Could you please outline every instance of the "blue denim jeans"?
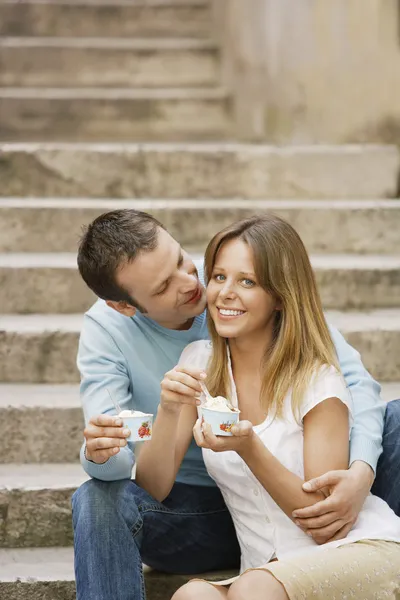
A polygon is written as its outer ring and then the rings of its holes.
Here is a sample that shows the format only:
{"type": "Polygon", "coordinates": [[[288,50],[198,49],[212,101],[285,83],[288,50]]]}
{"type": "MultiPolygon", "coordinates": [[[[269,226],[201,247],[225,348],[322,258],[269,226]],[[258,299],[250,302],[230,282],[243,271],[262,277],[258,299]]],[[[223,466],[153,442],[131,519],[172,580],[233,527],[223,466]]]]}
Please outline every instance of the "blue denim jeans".
{"type": "Polygon", "coordinates": [[[232,520],[218,488],[175,484],[169,496],[160,504],[132,481],[103,482],[93,479],[82,485],[74,494],[72,500],[74,533],[75,571],[77,590],[77,600],[145,600],[145,592],[142,563],[161,571],[179,574],[194,574],[219,569],[239,568],[240,552],[232,520]]]}
{"type": "Polygon", "coordinates": [[[400,399],[388,403],[385,415],[385,421],[383,437],[383,452],[378,462],[376,478],[373,486],[371,490],[373,494],[378,496],[385,500],[398,516],[400,516],[400,399]]]}

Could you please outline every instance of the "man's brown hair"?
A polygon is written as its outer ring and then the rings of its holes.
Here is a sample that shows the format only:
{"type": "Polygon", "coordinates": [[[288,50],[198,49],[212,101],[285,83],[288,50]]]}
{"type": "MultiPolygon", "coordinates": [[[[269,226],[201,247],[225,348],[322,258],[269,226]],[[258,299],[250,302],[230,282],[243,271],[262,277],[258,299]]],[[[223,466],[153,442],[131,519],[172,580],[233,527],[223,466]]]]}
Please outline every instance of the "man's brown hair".
{"type": "Polygon", "coordinates": [[[85,228],[79,245],[77,262],[80,274],[87,285],[97,296],[103,299],[117,302],[124,301],[133,306],[140,309],[136,301],[116,282],[116,273],[120,267],[134,260],[141,252],[152,251],[157,247],[158,239],[158,228],[165,228],[159,221],[149,214],[132,209],[110,211],[101,215],[85,228]]]}

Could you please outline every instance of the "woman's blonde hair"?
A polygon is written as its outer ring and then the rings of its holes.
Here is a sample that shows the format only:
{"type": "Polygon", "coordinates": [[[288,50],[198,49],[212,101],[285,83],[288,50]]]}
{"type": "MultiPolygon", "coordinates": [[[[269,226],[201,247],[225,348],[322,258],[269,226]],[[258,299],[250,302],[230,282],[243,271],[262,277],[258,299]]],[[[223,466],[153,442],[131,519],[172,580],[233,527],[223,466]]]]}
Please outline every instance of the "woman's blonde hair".
{"type": "MultiPolygon", "coordinates": [[[[321,302],[314,275],[307,252],[300,237],[290,224],[275,215],[266,215],[242,220],[227,227],[213,237],[207,248],[205,255],[205,266],[206,280],[210,281],[218,252],[225,243],[236,238],[247,244],[253,253],[254,267],[258,284],[277,299],[282,309],[277,311],[274,326],[273,344],[266,351],[262,363],[261,405],[270,415],[282,417],[284,400],[289,390],[292,389],[292,410],[297,417],[305,391],[316,368],[323,365],[332,365],[339,369],[335,350],[323,312],[321,302]]],[[[208,314],[208,326],[214,350],[207,371],[207,385],[212,395],[229,396],[231,392],[229,382],[226,345],[226,340],[218,335],[213,321],[208,314]]]]}

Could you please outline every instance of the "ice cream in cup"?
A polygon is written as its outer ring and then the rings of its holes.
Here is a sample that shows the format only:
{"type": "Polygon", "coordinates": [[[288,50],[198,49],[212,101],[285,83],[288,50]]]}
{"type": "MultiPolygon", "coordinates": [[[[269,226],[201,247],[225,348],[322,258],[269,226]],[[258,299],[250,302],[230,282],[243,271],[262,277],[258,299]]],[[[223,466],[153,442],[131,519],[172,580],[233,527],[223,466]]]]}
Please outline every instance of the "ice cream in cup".
{"type": "Polygon", "coordinates": [[[213,398],[210,397],[205,403],[201,405],[201,413],[205,423],[210,425],[214,435],[223,436],[232,436],[231,430],[233,425],[238,424],[240,411],[230,405],[227,399],[221,396],[213,398]]]}
{"type": "Polygon", "coordinates": [[[153,420],[153,415],[138,411],[124,410],[117,415],[123,420],[123,426],[130,429],[131,433],[130,436],[125,440],[132,442],[145,441],[151,439],[153,420]]]}

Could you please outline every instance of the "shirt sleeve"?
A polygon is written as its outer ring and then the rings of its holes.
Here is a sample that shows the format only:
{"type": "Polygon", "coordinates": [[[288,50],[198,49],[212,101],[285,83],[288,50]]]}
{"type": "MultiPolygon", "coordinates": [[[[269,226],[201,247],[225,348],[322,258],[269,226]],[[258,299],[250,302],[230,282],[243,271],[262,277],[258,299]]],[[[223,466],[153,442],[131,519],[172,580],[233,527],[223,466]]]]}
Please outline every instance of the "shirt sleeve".
{"type": "Polygon", "coordinates": [[[331,336],[335,346],[342,373],[352,399],[354,420],[351,432],[350,443],[350,465],[355,461],[360,460],[370,465],[374,472],[376,472],[377,461],[382,451],[382,439],[384,423],[385,405],[380,397],[381,386],[373,379],[365,368],[361,360],[360,355],[353,347],[349,345],[336,328],[330,327],[331,336]]]}
{"type": "Polygon", "coordinates": [[[202,369],[206,371],[209,358],[211,354],[212,348],[211,343],[207,340],[198,340],[200,341],[193,342],[186,346],[182,352],[178,364],[181,366],[191,366],[202,369]]]}
{"type": "MultiPolygon", "coordinates": [[[[80,338],[78,351],[77,364],[81,374],[80,394],[86,425],[92,416],[102,414],[116,414],[115,408],[109,397],[107,389],[123,409],[132,408],[132,396],[130,380],[122,353],[109,333],[96,321],[86,314],[80,338]]],[[[85,458],[85,442],[81,449],[80,457],[82,466],[89,476],[105,481],[110,481],[131,478],[132,470],[135,460],[131,444],[120,449],[118,454],[110,458],[103,464],[97,464],[85,458]]]]}
{"type": "Polygon", "coordinates": [[[341,374],[332,366],[325,365],[318,368],[313,376],[300,409],[300,416],[302,421],[304,416],[316,406],[329,398],[337,398],[343,402],[347,407],[349,412],[349,436],[350,434],[350,426],[352,422],[352,404],[351,397],[341,374]]]}

